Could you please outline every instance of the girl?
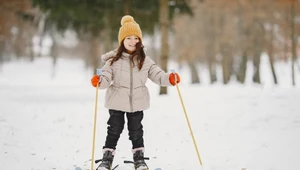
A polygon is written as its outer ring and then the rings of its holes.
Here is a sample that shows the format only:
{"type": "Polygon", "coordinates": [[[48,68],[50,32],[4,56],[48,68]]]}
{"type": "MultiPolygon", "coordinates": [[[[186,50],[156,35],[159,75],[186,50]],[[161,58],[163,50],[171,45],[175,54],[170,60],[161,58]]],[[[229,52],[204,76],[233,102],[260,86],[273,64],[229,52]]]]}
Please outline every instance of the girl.
{"type": "Polygon", "coordinates": [[[126,15],[121,20],[121,25],[118,36],[119,46],[116,50],[108,52],[101,57],[105,64],[102,68],[102,74],[99,76],[95,74],[91,80],[93,87],[98,85],[101,90],[107,88],[105,99],[105,106],[108,110],[110,115],[108,122],[106,141],[103,147],[103,156],[101,164],[98,166],[97,170],[110,170],[111,168],[118,140],[123,130],[125,121],[124,117],[126,114],[129,137],[132,143],[132,150],[134,163],[136,170],[149,170],[144,160],[144,145],[142,120],[144,115],[143,111],[149,108],[150,98],[148,90],[145,84],[148,78],[160,86],[170,86],[180,82],[180,76],[176,73],[166,73],[152,61],[150,57],[146,56],[143,48],[142,39],[142,32],[138,24],[134,20],[132,16],[126,15]]]}

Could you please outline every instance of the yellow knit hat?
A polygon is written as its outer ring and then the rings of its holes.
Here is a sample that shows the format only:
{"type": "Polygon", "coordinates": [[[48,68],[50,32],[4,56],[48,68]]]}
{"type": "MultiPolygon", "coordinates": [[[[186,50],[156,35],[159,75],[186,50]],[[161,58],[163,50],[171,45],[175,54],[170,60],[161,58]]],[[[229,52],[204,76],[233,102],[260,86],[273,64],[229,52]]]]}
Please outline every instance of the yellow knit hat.
{"type": "Polygon", "coordinates": [[[121,26],[119,30],[118,40],[120,45],[121,43],[127,36],[134,35],[138,37],[142,40],[142,32],[139,26],[140,25],[136,23],[133,17],[129,15],[126,15],[122,17],[121,22],[121,26]]]}

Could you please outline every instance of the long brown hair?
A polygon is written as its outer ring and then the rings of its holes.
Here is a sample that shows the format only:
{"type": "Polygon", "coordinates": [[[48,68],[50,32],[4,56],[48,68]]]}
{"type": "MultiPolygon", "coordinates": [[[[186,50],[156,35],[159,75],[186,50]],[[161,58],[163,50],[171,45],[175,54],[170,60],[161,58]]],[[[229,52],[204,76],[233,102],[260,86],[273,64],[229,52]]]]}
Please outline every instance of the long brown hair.
{"type": "MultiPolygon", "coordinates": [[[[131,54],[132,56],[130,59],[133,64],[134,67],[134,59],[136,56],[138,63],[138,69],[141,70],[142,66],[143,66],[146,55],[143,48],[144,48],[143,43],[142,45],[141,39],[136,45],[136,50],[131,54]]],[[[120,59],[122,57],[122,53],[127,51],[126,50],[126,49],[123,43],[124,39],[121,43],[122,44],[118,47],[116,56],[112,58],[111,65],[116,61],[120,59]]]]}

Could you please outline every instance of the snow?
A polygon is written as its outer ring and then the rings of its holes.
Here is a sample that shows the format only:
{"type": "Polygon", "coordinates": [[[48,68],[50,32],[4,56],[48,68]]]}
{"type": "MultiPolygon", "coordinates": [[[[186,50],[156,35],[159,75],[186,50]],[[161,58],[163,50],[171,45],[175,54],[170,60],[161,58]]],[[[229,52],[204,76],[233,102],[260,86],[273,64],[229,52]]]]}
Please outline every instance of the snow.
{"type": "MultiPolygon", "coordinates": [[[[196,142],[203,164],[200,166],[192,139],[179,97],[175,87],[168,88],[169,94],[164,96],[158,96],[159,87],[149,80],[148,85],[151,94],[151,108],[145,111],[145,117],[143,121],[145,134],[146,156],[150,157],[148,164],[151,169],[159,167],[165,170],[195,170],[199,169],[208,170],[282,170],[297,169],[300,156],[300,107],[299,72],[295,73],[298,86],[292,87],[289,75],[290,66],[287,62],[277,64],[280,85],[273,85],[270,74],[262,59],[263,73],[262,78],[263,85],[248,84],[244,85],[233,83],[226,85],[218,84],[209,86],[204,79],[204,85],[190,85],[188,69],[184,67],[178,70],[183,80],[179,87],[187,112],[196,142]]],[[[89,169],[91,165],[93,123],[96,91],[90,84],[92,70],[86,70],[83,60],[76,60],[58,59],[57,65],[53,68],[51,58],[38,58],[33,63],[25,60],[12,61],[1,65],[0,74],[0,165],[1,169],[17,170],[73,170],[79,167],[83,169],[89,169]]],[[[106,122],[108,118],[108,111],[103,107],[104,91],[100,90],[99,94],[97,114],[97,133],[95,153],[95,158],[99,160],[106,135],[106,122]]],[[[123,170],[130,169],[130,165],[123,165],[123,160],[132,160],[131,144],[128,138],[126,127],[121,136],[116,153],[114,164],[120,164],[119,169],[123,170]]],[[[207,77],[206,72],[202,71],[202,78],[207,77]]]]}

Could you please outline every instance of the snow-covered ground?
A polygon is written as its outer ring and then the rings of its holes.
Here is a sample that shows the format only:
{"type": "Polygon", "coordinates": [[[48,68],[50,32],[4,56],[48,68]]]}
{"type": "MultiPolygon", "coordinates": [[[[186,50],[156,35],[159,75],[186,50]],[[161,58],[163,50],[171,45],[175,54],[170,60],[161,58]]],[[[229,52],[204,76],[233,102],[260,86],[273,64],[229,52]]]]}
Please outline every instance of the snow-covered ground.
{"type": "MultiPolygon", "coordinates": [[[[289,64],[277,64],[280,85],[274,86],[270,80],[270,74],[267,67],[262,68],[264,74],[262,78],[263,85],[255,85],[248,83],[244,85],[233,83],[226,86],[219,84],[211,86],[207,84],[199,85],[189,85],[188,69],[183,68],[177,71],[182,75],[183,81],[179,86],[203,164],[200,166],[191,136],[177,92],[175,87],[170,87],[168,95],[158,96],[158,86],[149,81],[148,85],[151,93],[151,108],[145,112],[144,125],[146,152],[146,156],[151,157],[147,164],[153,169],[159,167],[165,170],[240,170],[244,168],[248,170],[294,170],[299,168],[298,162],[300,157],[300,105],[299,72],[297,72],[297,86],[292,88],[290,79],[289,64]]],[[[15,170],[73,170],[77,167],[84,169],[89,169],[92,150],[92,140],[95,97],[95,89],[90,84],[92,70],[85,70],[84,61],[59,59],[56,67],[52,69],[51,58],[39,58],[32,63],[22,60],[2,64],[0,72],[0,169],[15,170]]],[[[95,153],[95,158],[101,158],[101,150],[106,134],[107,109],[103,107],[104,91],[100,90],[97,114],[97,133],[95,153]]],[[[128,138],[128,132],[125,128],[120,139],[115,158],[114,164],[120,164],[119,170],[131,169],[121,162],[132,159],[131,144],[128,138]]],[[[202,79],[205,83],[206,72],[202,70],[202,79]]]]}

